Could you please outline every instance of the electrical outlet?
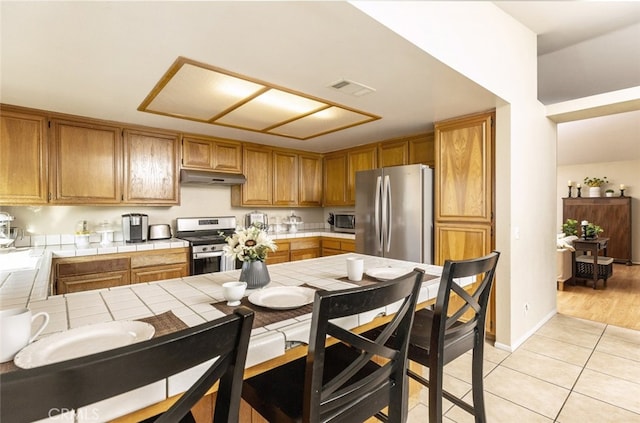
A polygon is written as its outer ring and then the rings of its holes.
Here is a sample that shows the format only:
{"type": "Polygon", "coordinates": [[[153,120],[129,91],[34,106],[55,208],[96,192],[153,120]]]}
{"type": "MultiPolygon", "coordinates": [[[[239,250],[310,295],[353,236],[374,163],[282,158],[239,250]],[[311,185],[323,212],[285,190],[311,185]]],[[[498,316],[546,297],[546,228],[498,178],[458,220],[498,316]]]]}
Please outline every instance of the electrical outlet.
{"type": "Polygon", "coordinates": [[[529,308],[530,308],[528,303],[525,303],[524,306],[524,310],[525,314],[527,314],[529,310],[529,308]]]}

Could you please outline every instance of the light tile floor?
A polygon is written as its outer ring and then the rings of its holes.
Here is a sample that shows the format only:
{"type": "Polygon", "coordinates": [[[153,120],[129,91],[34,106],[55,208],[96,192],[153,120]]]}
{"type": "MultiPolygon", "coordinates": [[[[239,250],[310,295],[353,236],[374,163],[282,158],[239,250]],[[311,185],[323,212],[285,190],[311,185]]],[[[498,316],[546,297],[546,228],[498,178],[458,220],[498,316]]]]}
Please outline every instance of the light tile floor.
{"type": "MultiPolygon", "coordinates": [[[[548,422],[571,423],[609,422],[622,423],[640,422],[640,331],[632,330],[557,314],[520,347],[512,353],[496,349],[488,342],[485,347],[485,404],[489,423],[511,423],[548,422]]],[[[470,380],[471,356],[469,352],[445,367],[445,389],[470,401],[470,380]]],[[[409,419],[409,423],[425,423],[428,419],[428,392],[426,388],[416,390],[417,383],[412,381],[409,419]]],[[[443,422],[465,423],[474,421],[472,416],[445,400],[443,404],[445,410],[443,422]]]]}

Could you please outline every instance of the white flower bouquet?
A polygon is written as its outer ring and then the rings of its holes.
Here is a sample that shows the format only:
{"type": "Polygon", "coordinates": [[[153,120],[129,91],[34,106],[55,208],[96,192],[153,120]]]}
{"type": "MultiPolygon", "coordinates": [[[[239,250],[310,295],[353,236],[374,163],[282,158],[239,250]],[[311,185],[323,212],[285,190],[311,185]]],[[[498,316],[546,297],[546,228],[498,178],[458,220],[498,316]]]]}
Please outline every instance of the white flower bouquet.
{"type": "Polygon", "coordinates": [[[264,261],[269,251],[276,251],[277,247],[271,237],[263,230],[254,226],[250,226],[252,227],[239,229],[233,235],[226,238],[227,244],[223,249],[226,255],[243,262],[248,261],[264,261]]]}

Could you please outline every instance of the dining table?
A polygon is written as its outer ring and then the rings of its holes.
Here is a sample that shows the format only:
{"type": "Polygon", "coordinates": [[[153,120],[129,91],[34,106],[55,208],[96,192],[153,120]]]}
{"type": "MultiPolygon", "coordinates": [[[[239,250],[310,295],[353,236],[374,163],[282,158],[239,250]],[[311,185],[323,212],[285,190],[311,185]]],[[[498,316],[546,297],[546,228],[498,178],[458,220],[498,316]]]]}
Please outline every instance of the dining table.
{"type": "MultiPolygon", "coordinates": [[[[306,355],[311,323],[312,299],[305,304],[294,304],[290,307],[272,307],[257,300],[267,290],[274,288],[286,291],[301,288],[336,290],[377,283],[382,279],[374,276],[385,274],[384,279],[404,275],[416,267],[426,270],[418,301],[418,308],[428,307],[435,301],[442,271],[441,266],[352,253],[277,264],[267,266],[272,281],[265,287],[258,290],[247,290],[239,305],[254,310],[255,315],[244,374],[246,379],[306,355]],[[347,279],[347,258],[363,258],[364,273],[360,282],[347,279]]],[[[49,337],[57,336],[113,321],[141,321],[153,325],[156,337],[221,317],[232,312],[236,306],[228,306],[222,294],[222,284],[239,278],[240,270],[228,271],[77,293],[53,296],[28,304],[32,311],[47,311],[50,315],[49,330],[27,348],[33,349],[49,337]]],[[[154,387],[144,387],[91,406],[92,413],[98,413],[103,421],[136,422],[164,411],[180,396],[204,369],[202,365],[156,383],[154,387]]],[[[389,321],[396,309],[392,306],[344,319],[340,324],[360,332],[364,332],[389,321]]],[[[20,370],[14,362],[0,364],[0,373],[20,370]]],[[[460,285],[472,284],[474,280],[459,280],[460,285]]]]}

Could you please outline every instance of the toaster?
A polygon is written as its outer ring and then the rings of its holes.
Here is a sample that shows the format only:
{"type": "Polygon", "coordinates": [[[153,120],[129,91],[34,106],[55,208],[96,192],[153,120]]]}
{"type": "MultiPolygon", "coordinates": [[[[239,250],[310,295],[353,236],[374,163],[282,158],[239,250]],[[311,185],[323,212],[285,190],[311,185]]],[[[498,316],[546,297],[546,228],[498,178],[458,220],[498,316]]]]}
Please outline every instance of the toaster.
{"type": "Polygon", "coordinates": [[[171,234],[171,228],[169,224],[153,224],[149,226],[149,234],[148,239],[153,240],[170,239],[172,235],[171,234]]]}

